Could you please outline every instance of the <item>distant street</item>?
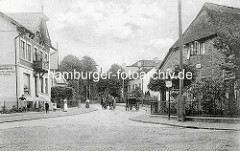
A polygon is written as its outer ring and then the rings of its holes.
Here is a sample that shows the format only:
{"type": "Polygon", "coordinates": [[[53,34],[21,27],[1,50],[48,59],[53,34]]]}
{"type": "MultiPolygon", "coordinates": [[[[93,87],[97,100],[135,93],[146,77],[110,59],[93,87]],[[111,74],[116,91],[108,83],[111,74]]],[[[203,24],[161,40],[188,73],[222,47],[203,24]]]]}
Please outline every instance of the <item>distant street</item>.
{"type": "Polygon", "coordinates": [[[98,150],[102,151],[111,150],[129,150],[134,151],[147,150],[151,151],[152,150],[204,150],[240,150],[240,133],[232,131],[218,131],[212,130],[190,129],[173,127],[164,125],[140,123],[128,120],[128,118],[140,115],[146,112],[142,110],[138,111],[127,111],[122,107],[117,106],[117,110],[103,110],[100,106],[96,105],[94,106],[100,110],[89,113],[72,116],[37,120],[18,122],[0,124],[0,150],[82,150],[98,150]]]}

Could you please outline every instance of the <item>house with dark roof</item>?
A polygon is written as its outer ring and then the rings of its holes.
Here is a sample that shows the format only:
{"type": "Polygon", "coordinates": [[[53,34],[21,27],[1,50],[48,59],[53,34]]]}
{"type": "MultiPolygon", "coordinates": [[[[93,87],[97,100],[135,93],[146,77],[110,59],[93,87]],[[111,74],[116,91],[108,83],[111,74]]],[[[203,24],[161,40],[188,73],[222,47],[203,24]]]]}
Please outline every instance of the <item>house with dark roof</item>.
{"type": "MultiPolygon", "coordinates": [[[[185,31],[182,36],[183,48],[183,63],[193,65],[196,69],[197,75],[196,80],[204,81],[210,78],[222,78],[228,80],[234,78],[234,74],[226,71],[221,68],[221,64],[225,64],[225,55],[217,49],[214,45],[218,39],[222,37],[226,32],[231,32],[236,34],[240,34],[240,9],[236,8],[218,5],[217,4],[205,3],[204,5],[196,17],[185,31]]],[[[174,44],[169,50],[159,68],[159,70],[163,72],[169,69],[173,70],[179,63],[179,39],[174,44]]],[[[169,95],[163,91],[161,93],[163,97],[161,97],[164,102],[165,98],[169,95]]],[[[236,97],[232,92],[226,92],[227,97],[231,96],[236,97]]],[[[238,99],[238,106],[240,104],[238,99]]]]}
{"type": "Polygon", "coordinates": [[[129,94],[138,87],[141,91],[142,89],[143,94],[150,93],[151,96],[155,96],[158,97],[160,93],[151,91],[148,88],[148,84],[150,80],[150,79],[159,67],[159,66],[161,63],[161,61],[157,59],[159,58],[155,58],[152,60],[140,60],[129,66],[125,66],[127,67],[124,69],[128,76],[129,76],[127,86],[127,91],[129,94]],[[141,72],[145,73],[142,77],[142,78],[137,77],[137,73],[138,75],[140,71],[141,74],[141,72]]]}
{"type": "Polygon", "coordinates": [[[26,103],[24,105],[19,99],[23,94],[26,98],[28,108],[32,108],[36,104],[36,100],[40,100],[43,102],[50,101],[50,95],[51,91],[50,84],[51,82],[49,77],[50,71],[50,57],[56,50],[52,45],[46,23],[49,19],[42,13],[17,13],[5,14],[0,12],[0,76],[0,105],[3,106],[3,103],[6,108],[22,108],[26,103]]]}

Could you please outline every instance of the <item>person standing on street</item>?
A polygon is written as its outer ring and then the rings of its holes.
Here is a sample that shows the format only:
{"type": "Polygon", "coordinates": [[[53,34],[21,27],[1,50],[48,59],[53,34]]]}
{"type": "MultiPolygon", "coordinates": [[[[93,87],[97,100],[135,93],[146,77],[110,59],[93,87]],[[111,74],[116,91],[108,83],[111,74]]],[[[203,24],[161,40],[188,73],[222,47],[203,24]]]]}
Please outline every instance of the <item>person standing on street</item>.
{"type": "Polygon", "coordinates": [[[88,108],[89,108],[90,104],[90,100],[88,99],[87,98],[85,107],[88,108]]]}
{"type": "Polygon", "coordinates": [[[27,108],[26,103],[26,97],[25,99],[24,94],[22,94],[22,95],[19,99],[21,103],[22,111],[26,111],[27,110],[26,106],[27,108]]]}
{"type": "Polygon", "coordinates": [[[48,113],[49,109],[49,103],[47,102],[46,101],[45,106],[46,113],[48,113]]]}

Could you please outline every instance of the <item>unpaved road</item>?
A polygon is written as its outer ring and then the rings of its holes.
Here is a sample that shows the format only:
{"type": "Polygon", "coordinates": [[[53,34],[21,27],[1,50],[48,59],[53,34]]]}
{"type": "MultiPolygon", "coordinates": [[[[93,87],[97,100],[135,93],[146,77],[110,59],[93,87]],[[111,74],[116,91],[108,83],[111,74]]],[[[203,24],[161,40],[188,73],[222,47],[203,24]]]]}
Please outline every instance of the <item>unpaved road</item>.
{"type": "Polygon", "coordinates": [[[119,107],[115,110],[104,110],[99,107],[101,106],[94,106],[100,109],[94,112],[72,116],[38,120],[7,123],[0,124],[0,150],[32,150],[36,151],[43,150],[52,150],[56,151],[61,150],[93,150],[106,151],[110,150],[114,151],[121,150],[139,151],[144,150],[154,151],[167,150],[200,150],[204,151],[209,150],[209,151],[216,150],[240,150],[240,133],[233,131],[227,131],[205,130],[180,128],[157,124],[149,124],[130,121],[128,118],[140,115],[146,112],[142,110],[138,111],[125,111],[123,107],[119,107]]]}

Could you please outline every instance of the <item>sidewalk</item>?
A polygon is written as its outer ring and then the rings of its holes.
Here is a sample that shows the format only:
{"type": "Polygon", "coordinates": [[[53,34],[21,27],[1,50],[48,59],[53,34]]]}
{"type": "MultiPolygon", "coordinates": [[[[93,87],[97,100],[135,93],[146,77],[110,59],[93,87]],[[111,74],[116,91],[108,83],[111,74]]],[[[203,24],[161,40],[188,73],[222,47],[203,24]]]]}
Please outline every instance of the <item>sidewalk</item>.
{"type": "Polygon", "coordinates": [[[227,130],[240,131],[240,124],[236,123],[218,123],[202,122],[190,121],[180,122],[175,118],[171,118],[169,121],[166,114],[166,116],[151,116],[149,112],[149,108],[143,107],[142,109],[146,110],[146,114],[135,117],[129,119],[137,122],[147,123],[160,124],[172,126],[187,128],[200,129],[220,130],[227,130]]]}
{"type": "Polygon", "coordinates": [[[44,112],[28,112],[22,113],[4,114],[0,114],[0,123],[11,122],[21,121],[34,120],[43,119],[54,118],[61,117],[70,116],[87,113],[92,112],[97,110],[97,109],[90,106],[90,108],[85,108],[85,105],[81,105],[81,107],[80,108],[74,107],[76,108],[69,108],[67,112],[63,112],[62,110],[58,110],[54,112],[53,111],[49,111],[49,113],[47,114],[44,112]]]}

